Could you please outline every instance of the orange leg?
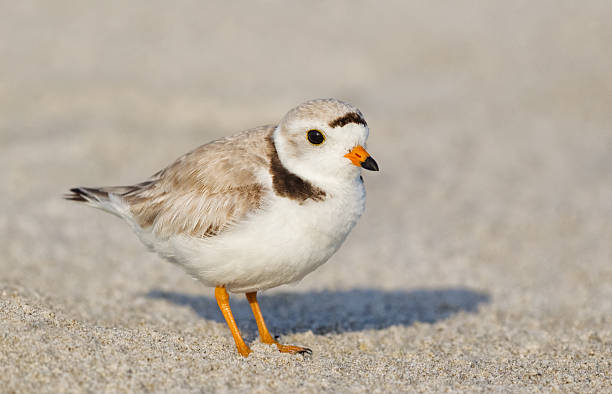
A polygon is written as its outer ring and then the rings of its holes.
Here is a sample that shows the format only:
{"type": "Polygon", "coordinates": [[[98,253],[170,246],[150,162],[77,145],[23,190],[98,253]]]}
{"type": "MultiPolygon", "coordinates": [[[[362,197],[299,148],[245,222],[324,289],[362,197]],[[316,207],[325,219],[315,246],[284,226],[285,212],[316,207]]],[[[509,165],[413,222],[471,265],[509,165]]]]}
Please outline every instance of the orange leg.
{"type": "Polygon", "coordinates": [[[294,354],[312,354],[311,350],[303,347],[281,344],[272,337],[268,330],[263,318],[256,296],[256,291],[251,293],[246,293],[246,296],[249,302],[256,320],[261,340],[263,343],[276,345],[279,351],[294,354]]]}
{"type": "Polygon", "coordinates": [[[215,296],[220,309],[229,327],[235,341],[238,351],[242,356],[247,357],[251,352],[250,348],[247,346],[241,336],[238,328],[230,308],[229,299],[229,295],[224,287],[215,287],[215,296]]]}

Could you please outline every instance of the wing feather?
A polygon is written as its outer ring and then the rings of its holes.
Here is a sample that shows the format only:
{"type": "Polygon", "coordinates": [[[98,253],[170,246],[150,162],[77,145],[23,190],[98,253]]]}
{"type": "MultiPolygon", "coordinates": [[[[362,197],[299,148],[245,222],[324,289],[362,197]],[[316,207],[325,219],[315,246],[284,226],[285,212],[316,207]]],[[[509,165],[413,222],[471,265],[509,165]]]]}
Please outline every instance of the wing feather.
{"type": "Polygon", "coordinates": [[[163,238],[178,234],[186,234],[198,237],[210,237],[223,232],[242,220],[250,213],[262,207],[262,200],[268,189],[257,179],[256,170],[268,167],[271,147],[266,137],[273,131],[274,126],[263,126],[237,135],[221,139],[199,147],[176,160],[173,164],[155,174],[147,181],[137,185],[121,194],[122,199],[126,202],[135,221],[144,229],[151,228],[155,235],[163,238]]]}

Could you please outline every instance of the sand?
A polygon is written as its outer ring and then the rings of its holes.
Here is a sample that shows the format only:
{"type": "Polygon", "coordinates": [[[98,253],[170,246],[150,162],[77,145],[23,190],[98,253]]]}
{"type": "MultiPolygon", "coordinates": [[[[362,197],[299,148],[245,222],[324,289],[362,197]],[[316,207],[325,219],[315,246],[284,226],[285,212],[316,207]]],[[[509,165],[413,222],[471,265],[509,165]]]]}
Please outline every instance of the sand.
{"type": "Polygon", "coordinates": [[[0,392],[271,392],[612,391],[612,23],[610,2],[392,2],[380,4],[353,1],[285,6],[283,2],[207,5],[196,2],[103,2],[86,4],[58,1],[0,5],[0,169],[0,392]],[[363,174],[369,194],[366,213],[336,256],[297,285],[268,290],[259,297],[270,329],[284,342],[311,347],[312,357],[284,355],[258,341],[256,326],[243,295],[231,296],[240,329],[255,352],[246,360],[238,355],[210,289],[144,249],[126,225],[108,214],[61,200],[62,192],[73,186],[128,184],[141,181],[186,151],[209,140],[277,120],[291,107],[309,98],[332,96],[359,106],[372,128],[368,147],[382,171],[363,174]]]}

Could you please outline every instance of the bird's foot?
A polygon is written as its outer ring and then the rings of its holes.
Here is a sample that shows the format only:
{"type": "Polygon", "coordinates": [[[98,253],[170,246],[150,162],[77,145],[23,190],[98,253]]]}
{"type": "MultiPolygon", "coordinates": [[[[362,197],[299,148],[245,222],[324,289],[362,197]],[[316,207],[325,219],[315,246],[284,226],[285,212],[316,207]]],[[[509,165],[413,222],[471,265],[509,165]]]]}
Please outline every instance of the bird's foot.
{"type": "Polygon", "coordinates": [[[312,355],[312,350],[308,348],[298,346],[290,345],[284,345],[277,342],[275,344],[280,352],[284,353],[297,354],[312,355]]]}

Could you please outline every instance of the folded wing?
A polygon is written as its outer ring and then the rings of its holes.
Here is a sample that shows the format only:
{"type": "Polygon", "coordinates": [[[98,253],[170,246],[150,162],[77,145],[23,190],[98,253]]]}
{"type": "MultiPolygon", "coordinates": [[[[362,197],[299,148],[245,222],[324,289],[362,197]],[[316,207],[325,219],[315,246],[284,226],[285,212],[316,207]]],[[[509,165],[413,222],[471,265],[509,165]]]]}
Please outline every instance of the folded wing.
{"type": "Polygon", "coordinates": [[[182,156],[169,166],[156,174],[146,181],[132,186],[99,188],[75,188],[66,198],[87,203],[109,211],[109,207],[117,204],[117,212],[110,212],[123,216],[139,225],[142,229],[152,231],[157,237],[164,238],[179,234],[201,237],[212,237],[230,228],[253,212],[262,208],[263,197],[269,190],[259,179],[257,174],[267,170],[269,166],[270,147],[266,137],[273,131],[274,126],[265,126],[206,144],[182,156]]]}

